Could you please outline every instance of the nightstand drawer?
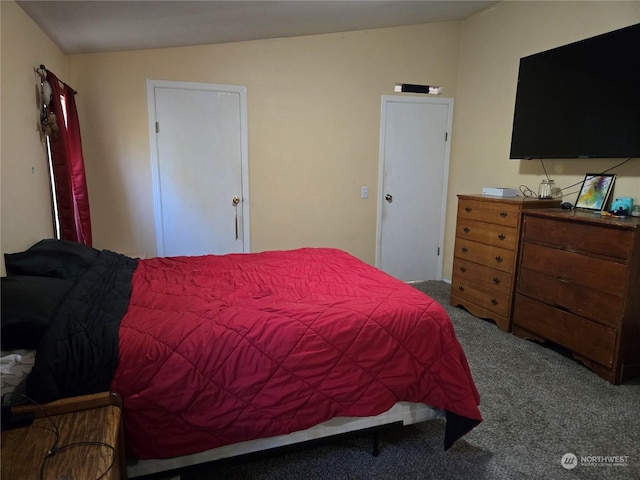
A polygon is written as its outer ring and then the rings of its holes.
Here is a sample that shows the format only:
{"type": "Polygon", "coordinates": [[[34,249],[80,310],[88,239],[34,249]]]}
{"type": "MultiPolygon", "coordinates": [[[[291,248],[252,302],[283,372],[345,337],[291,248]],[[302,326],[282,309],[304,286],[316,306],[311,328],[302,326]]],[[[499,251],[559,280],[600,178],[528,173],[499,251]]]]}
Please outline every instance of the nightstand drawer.
{"type": "Polygon", "coordinates": [[[458,223],[462,220],[472,220],[514,227],[518,227],[520,216],[520,210],[519,205],[508,205],[504,204],[471,200],[460,200],[458,204],[458,223]]]}
{"type": "Polygon", "coordinates": [[[578,354],[586,357],[606,367],[612,367],[616,342],[616,330],[612,329],[558,309],[517,293],[514,306],[514,328],[522,328],[526,330],[565,347],[578,354]]]}
{"type": "Polygon", "coordinates": [[[515,251],[484,244],[468,240],[458,237],[456,239],[454,256],[459,258],[490,267],[509,273],[513,273],[514,269],[515,251]]]}
{"type": "Polygon", "coordinates": [[[44,478],[49,479],[86,479],[123,480],[127,478],[121,414],[121,399],[114,394],[107,392],[63,399],[36,407],[32,404],[11,407],[12,414],[33,413],[35,417],[31,425],[2,431],[1,457],[2,479],[12,480],[44,478]],[[59,449],[53,454],[47,454],[54,445],[59,449]]]}
{"type": "Polygon", "coordinates": [[[496,292],[505,295],[509,295],[512,283],[512,274],[510,273],[495,269],[459,258],[455,258],[453,268],[459,281],[464,284],[474,283],[480,285],[488,292],[496,292]]]}
{"type": "Polygon", "coordinates": [[[462,238],[503,248],[515,250],[517,245],[518,237],[517,228],[508,226],[491,224],[476,221],[468,219],[462,219],[457,223],[456,230],[456,236],[462,238]]]}

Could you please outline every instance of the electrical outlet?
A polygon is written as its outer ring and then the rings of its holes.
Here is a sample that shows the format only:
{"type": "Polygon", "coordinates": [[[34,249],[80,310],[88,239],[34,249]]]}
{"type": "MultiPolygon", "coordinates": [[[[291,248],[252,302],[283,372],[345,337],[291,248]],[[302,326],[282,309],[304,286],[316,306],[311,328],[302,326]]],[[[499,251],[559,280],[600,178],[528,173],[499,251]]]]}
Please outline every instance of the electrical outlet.
{"type": "Polygon", "coordinates": [[[361,198],[363,199],[367,199],[368,197],[368,188],[367,186],[363,186],[361,189],[361,198]]]}

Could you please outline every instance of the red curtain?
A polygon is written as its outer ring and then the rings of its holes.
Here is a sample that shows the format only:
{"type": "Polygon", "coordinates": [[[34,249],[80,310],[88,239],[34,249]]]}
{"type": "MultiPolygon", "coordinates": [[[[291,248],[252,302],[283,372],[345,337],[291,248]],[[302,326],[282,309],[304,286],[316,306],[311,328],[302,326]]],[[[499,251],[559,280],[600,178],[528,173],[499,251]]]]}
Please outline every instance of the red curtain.
{"type": "Polygon", "coordinates": [[[89,203],[81,141],[80,130],[75,101],[75,91],[70,87],[62,82],[50,71],[46,69],[46,78],[51,87],[52,97],[49,109],[56,117],[57,131],[49,135],[54,183],[54,194],[57,200],[61,239],[74,241],[90,246],[92,245],[91,225],[89,203]]]}

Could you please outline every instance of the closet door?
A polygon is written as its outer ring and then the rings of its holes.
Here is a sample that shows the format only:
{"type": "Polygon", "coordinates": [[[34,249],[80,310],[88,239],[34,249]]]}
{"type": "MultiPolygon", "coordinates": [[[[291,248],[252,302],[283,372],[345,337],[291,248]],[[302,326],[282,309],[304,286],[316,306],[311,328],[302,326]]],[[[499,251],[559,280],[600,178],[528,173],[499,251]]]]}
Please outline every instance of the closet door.
{"type": "Polygon", "coordinates": [[[383,96],[381,122],[377,252],[376,265],[382,270],[403,281],[441,280],[442,267],[442,246],[444,239],[444,224],[450,141],[447,133],[451,131],[453,99],[409,96],[383,96]]]}
{"type": "Polygon", "coordinates": [[[157,256],[169,256],[238,253],[249,251],[248,199],[246,117],[246,93],[244,87],[149,81],[148,87],[155,212],[157,256]]]}

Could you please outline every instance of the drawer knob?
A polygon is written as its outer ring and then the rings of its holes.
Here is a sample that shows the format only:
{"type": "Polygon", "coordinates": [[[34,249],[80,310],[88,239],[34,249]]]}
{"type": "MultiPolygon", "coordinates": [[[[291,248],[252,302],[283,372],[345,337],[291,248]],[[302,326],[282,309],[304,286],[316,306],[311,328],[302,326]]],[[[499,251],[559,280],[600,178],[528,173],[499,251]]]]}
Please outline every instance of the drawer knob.
{"type": "Polygon", "coordinates": [[[468,250],[467,247],[462,247],[461,250],[463,253],[467,253],[468,250]]]}
{"type": "Polygon", "coordinates": [[[505,235],[501,233],[502,234],[499,234],[497,238],[502,241],[503,241],[507,238],[506,237],[505,235]]]}
{"type": "Polygon", "coordinates": [[[468,227],[464,227],[464,230],[463,228],[464,233],[469,233],[470,229],[468,227]]]}
{"type": "Polygon", "coordinates": [[[503,210],[500,214],[500,215],[502,218],[506,218],[508,216],[508,212],[504,211],[503,210]]]}
{"type": "Polygon", "coordinates": [[[462,293],[465,289],[461,284],[458,288],[462,293]]]}
{"type": "Polygon", "coordinates": [[[491,303],[495,306],[499,305],[497,304],[499,303],[497,299],[493,298],[491,301],[491,303]]]}
{"type": "Polygon", "coordinates": [[[470,213],[472,210],[472,208],[468,206],[464,208],[464,209],[466,213],[470,213]]]}
{"type": "Polygon", "coordinates": [[[504,260],[503,259],[502,257],[498,255],[498,256],[495,257],[495,260],[499,263],[500,263],[504,260]]]}
{"type": "Polygon", "coordinates": [[[467,271],[466,267],[462,266],[461,265],[460,270],[463,274],[464,273],[467,271]]]}
{"type": "Polygon", "coordinates": [[[498,277],[494,277],[493,280],[494,284],[498,285],[502,282],[501,281],[498,277]]]}

